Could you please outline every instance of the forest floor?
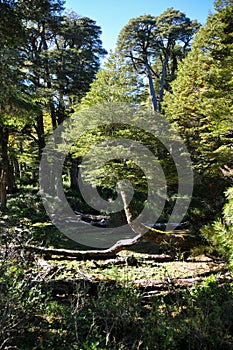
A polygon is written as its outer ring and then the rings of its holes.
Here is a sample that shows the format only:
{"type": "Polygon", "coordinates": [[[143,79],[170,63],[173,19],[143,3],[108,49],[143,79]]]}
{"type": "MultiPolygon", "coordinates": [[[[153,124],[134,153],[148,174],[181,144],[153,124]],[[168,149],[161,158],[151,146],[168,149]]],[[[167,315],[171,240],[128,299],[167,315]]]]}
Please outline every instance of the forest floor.
{"type": "MultiPolygon", "coordinates": [[[[82,251],[87,248],[67,238],[53,226],[45,213],[39,198],[37,194],[33,195],[29,192],[20,196],[12,196],[9,202],[9,209],[3,212],[0,218],[0,231],[3,236],[7,236],[7,246],[21,246],[27,259],[30,254],[31,266],[39,272],[43,278],[70,281],[74,281],[84,277],[88,280],[95,281],[114,281],[121,284],[130,283],[142,289],[149,290],[154,293],[167,292],[174,288],[191,288],[201,284],[204,279],[212,274],[216,275],[220,282],[224,280],[231,280],[231,275],[227,268],[225,262],[216,256],[205,256],[205,248],[200,247],[190,252],[183,252],[176,248],[168,246],[161,247],[154,243],[144,240],[139,242],[128,250],[124,250],[117,254],[115,258],[101,260],[83,259],[83,261],[78,261],[74,258],[70,257],[65,257],[45,254],[27,253],[25,249],[25,244],[29,242],[39,246],[51,247],[78,250],[82,251]]],[[[2,253],[7,247],[1,244],[2,253]]]]}
{"type": "Polygon", "coordinates": [[[143,350],[160,349],[212,349],[233,349],[233,277],[225,262],[217,256],[208,254],[205,246],[188,252],[169,246],[161,247],[144,239],[128,250],[123,250],[111,258],[102,259],[80,258],[58,255],[45,250],[40,252],[27,249],[28,244],[39,247],[82,251],[88,248],[70,240],[57,230],[50,222],[37,195],[24,194],[10,197],[8,208],[0,213],[0,234],[1,238],[0,249],[0,349],[12,348],[25,350],[48,349],[110,350],[129,349],[143,350]]]}

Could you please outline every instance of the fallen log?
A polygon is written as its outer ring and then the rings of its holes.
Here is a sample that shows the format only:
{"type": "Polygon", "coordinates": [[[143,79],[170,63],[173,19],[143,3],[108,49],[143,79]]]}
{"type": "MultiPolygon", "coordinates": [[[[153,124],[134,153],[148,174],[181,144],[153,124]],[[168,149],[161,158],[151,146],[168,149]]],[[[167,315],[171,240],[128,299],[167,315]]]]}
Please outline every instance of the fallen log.
{"type": "Polygon", "coordinates": [[[168,278],[164,280],[150,281],[146,281],[140,280],[132,282],[134,286],[139,288],[142,292],[142,297],[148,298],[162,294],[172,293],[183,290],[188,289],[192,289],[202,285],[206,278],[206,276],[219,274],[216,279],[219,286],[223,285],[227,283],[232,283],[233,279],[232,275],[227,271],[221,274],[218,272],[222,272],[220,268],[220,270],[207,272],[208,273],[199,274],[193,277],[179,278],[174,278],[170,279],[168,278]]]}
{"type": "Polygon", "coordinates": [[[83,221],[84,219],[88,221],[98,221],[104,219],[109,219],[109,216],[105,215],[99,215],[87,214],[76,211],[73,212],[78,216],[80,216],[80,217],[83,221]]]}
{"type": "MultiPolygon", "coordinates": [[[[110,216],[104,215],[98,215],[86,214],[76,211],[74,211],[74,212],[80,220],[90,224],[103,227],[107,227],[109,224],[110,216]]],[[[177,230],[187,228],[190,226],[189,222],[187,221],[184,222],[178,223],[169,223],[169,226],[172,227],[177,230]]],[[[156,229],[165,231],[167,226],[167,223],[155,223],[153,224],[147,224],[148,227],[156,229]]]]}
{"type": "Polygon", "coordinates": [[[108,222],[109,218],[109,216],[101,215],[84,214],[80,212],[74,211],[74,212],[78,217],[80,220],[91,224],[94,225],[105,227],[107,227],[108,222]]]}
{"type": "MultiPolygon", "coordinates": [[[[32,280],[31,286],[40,285],[44,293],[48,292],[57,297],[66,297],[80,292],[84,294],[95,295],[98,293],[98,286],[103,283],[107,286],[116,286],[116,280],[108,278],[105,280],[96,278],[92,280],[93,279],[80,278],[82,279],[62,279],[32,280]]],[[[201,286],[206,277],[206,273],[192,277],[167,279],[159,280],[136,280],[128,283],[142,292],[142,298],[147,299],[156,296],[176,293],[185,289],[192,289],[197,286],[201,286]]],[[[229,272],[227,271],[219,275],[219,271],[215,271],[210,274],[217,274],[216,282],[220,285],[224,285],[226,283],[232,283],[233,278],[229,272]]]]}
{"type": "Polygon", "coordinates": [[[117,253],[123,250],[131,247],[141,240],[143,236],[139,235],[134,238],[121,241],[119,241],[111,247],[107,249],[99,250],[78,251],[76,250],[62,249],[39,247],[32,245],[26,244],[23,246],[15,246],[14,249],[22,249],[44,255],[53,255],[57,256],[72,257],[77,259],[75,260],[85,260],[96,259],[103,260],[116,257],[117,253]]]}
{"type": "Polygon", "coordinates": [[[130,255],[125,257],[118,256],[114,259],[109,259],[107,260],[103,263],[98,263],[94,261],[94,266],[103,269],[111,267],[112,265],[117,266],[123,265],[124,266],[137,266],[137,267],[145,265],[152,265],[156,263],[170,262],[174,260],[174,258],[172,255],[164,254],[158,254],[154,255],[139,257],[135,257],[134,255],[130,255]]]}
{"type": "Polygon", "coordinates": [[[91,260],[89,259],[103,260],[111,258],[115,258],[118,253],[123,250],[128,249],[132,247],[138,243],[143,239],[150,241],[159,245],[169,245],[169,247],[178,248],[184,251],[189,250],[194,247],[203,243],[195,236],[187,233],[171,232],[166,232],[158,230],[154,228],[149,228],[148,226],[148,231],[144,234],[139,234],[132,239],[121,240],[117,242],[111,247],[106,249],[100,250],[93,250],[79,251],[75,250],[63,249],[40,247],[28,244],[22,245],[14,246],[14,249],[22,249],[44,255],[54,256],[58,256],[71,257],[77,260],[91,260]]]}
{"type": "MultiPolygon", "coordinates": [[[[134,232],[138,235],[136,241],[132,240],[132,243],[135,244],[139,241],[141,237],[151,242],[155,243],[159,245],[164,245],[164,244],[172,246],[174,248],[178,248],[183,251],[191,249],[203,243],[197,236],[192,234],[178,231],[189,226],[189,222],[187,221],[177,224],[178,223],[168,224],[175,227],[173,232],[165,232],[167,223],[161,223],[149,224],[145,225],[138,223],[133,223],[129,217],[128,222],[134,232]],[[149,230],[144,234],[144,230],[146,226],[149,230]],[[139,232],[143,232],[141,236],[139,232]]],[[[99,215],[84,214],[80,212],[75,211],[75,214],[78,215],[80,220],[92,225],[96,226],[107,227],[109,220],[109,216],[99,215]]],[[[125,249],[124,245],[121,250],[125,249]]],[[[114,246],[111,248],[115,249],[114,246]]]]}
{"type": "Polygon", "coordinates": [[[78,260],[91,260],[89,259],[103,260],[111,258],[115,258],[118,253],[123,250],[133,247],[136,243],[140,242],[143,238],[157,244],[161,245],[168,244],[171,246],[178,247],[183,250],[188,250],[193,247],[201,243],[197,237],[189,234],[182,233],[171,233],[162,231],[152,228],[148,228],[148,231],[143,235],[140,234],[133,238],[134,239],[121,240],[117,242],[111,247],[107,249],[99,250],[93,250],[81,251],[65,249],[47,248],[43,247],[39,247],[32,245],[27,244],[23,246],[15,246],[14,249],[22,249],[44,255],[52,255],[57,256],[72,257],[78,260]]]}
{"type": "Polygon", "coordinates": [[[161,231],[154,228],[150,228],[144,235],[143,238],[151,242],[161,245],[169,245],[170,248],[178,248],[182,251],[190,250],[191,249],[202,244],[204,244],[203,243],[200,238],[195,235],[185,232],[181,231],[167,232],[161,231]]]}

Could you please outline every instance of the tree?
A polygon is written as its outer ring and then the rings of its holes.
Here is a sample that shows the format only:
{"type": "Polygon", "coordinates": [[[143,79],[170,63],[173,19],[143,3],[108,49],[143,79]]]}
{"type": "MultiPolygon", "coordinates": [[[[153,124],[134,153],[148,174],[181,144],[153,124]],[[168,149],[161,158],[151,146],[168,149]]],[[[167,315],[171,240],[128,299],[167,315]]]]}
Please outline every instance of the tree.
{"type": "Polygon", "coordinates": [[[233,241],[232,237],[233,225],[233,189],[231,186],[225,193],[227,200],[226,204],[224,205],[221,219],[220,217],[212,224],[203,227],[201,231],[202,235],[221,256],[226,259],[231,270],[233,269],[233,241]]]}
{"type": "Polygon", "coordinates": [[[70,111],[75,100],[77,101],[87,92],[92,81],[99,67],[99,58],[107,52],[102,47],[100,38],[101,30],[90,18],[81,18],[73,13],[63,16],[63,7],[64,1],[59,1],[45,0],[41,2],[34,0],[29,7],[26,1],[17,1],[18,10],[24,20],[27,34],[27,45],[23,47],[22,53],[25,58],[24,69],[27,75],[26,85],[25,88],[34,100],[38,111],[35,124],[35,129],[37,133],[39,155],[39,159],[45,144],[45,136],[46,132],[44,124],[45,113],[50,113],[52,125],[54,129],[62,122],[70,111]]]}
{"type": "Polygon", "coordinates": [[[163,106],[167,117],[177,130],[184,140],[190,153],[195,173],[195,184],[190,214],[191,219],[195,224],[196,229],[216,217],[221,210],[224,200],[223,193],[229,185],[228,173],[232,166],[232,98],[233,94],[232,73],[233,68],[232,51],[232,6],[223,9],[208,17],[206,26],[202,27],[193,42],[192,50],[179,66],[176,80],[172,84],[172,93],[166,93],[163,106]]]}
{"type": "Polygon", "coordinates": [[[12,174],[10,174],[10,168],[8,146],[10,131],[14,122],[16,125],[22,121],[17,122],[16,114],[22,117],[22,116],[29,107],[29,104],[26,96],[21,91],[23,75],[20,69],[23,60],[20,54],[20,47],[24,42],[25,38],[25,34],[22,23],[15,10],[13,2],[3,2],[0,5],[1,22],[0,20],[0,53],[1,57],[0,68],[0,78],[1,82],[0,93],[0,147],[1,151],[0,182],[0,206],[5,207],[7,202],[6,191],[8,184],[8,190],[12,189],[12,184],[14,181],[12,174]]]}
{"type": "Polygon", "coordinates": [[[232,90],[233,92],[232,75],[233,64],[232,55],[232,7],[227,7],[214,15],[209,16],[206,25],[200,30],[193,43],[192,51],[188,55],[186,59],[180,64],[176,80],[172,84],[172,93],[167,93],[164,104],[165,113],[174,124],[186,142],[191,155],[195,169],[202,173],[206,172],[214,174],[219,173],[220,169],[226,166],[231,167],[232,163],[231,159],[232,115],[232,90]]]}
{"type": "Polygon", "coordinates": [[[199,30],[200,26],[196,20],[191,20],[187,18],[185,14],[172,8],[168,8],[164,13],[157,17],[157,23],[159,30],[161,38],[162,38],[159,49],[160,53],[160,62],[162,67],[160,81],[159,102],[162,102],[164,93],[164,89],[169,90],[169,83],[174,80],[177,69],[178,62],[182,60],[187,54],[190,49],[191,40],[192,40],[195,33],[199,30]]]}
{"type": "Polygon", "coordinates": [[[26,74],[24,88],[27,93],[31,95],[37,108],[36,120],[34,124],[38,139],[38,144],[39,156],[40,156],[45,145],[44,117],[43,113],[47,103],[47,95],[51,96],[51,81],[50,66],[47,54],[49,48],[55,44],[56,35],[62,20],[62,14],[64,2],[63,0],[45,0],[41,1],[35,0],[29,0],[23,1],[19,0],[17,3],[17,12],[22,19],[25,27],[26,35],[26,43],[22,48],[21,53],[24,58],[24,64],[22,68],[26,74]]]}
{"type": "MultiPolygon", "coordinates": [[[[129,68],[118,54],[111,53],[102,67],[98,72],[95,79],[90,85],[90,89],[75,108],[77,110],[108,103],[126,103],[133,104],[131,103],[139,104],[142,98],[141,96],[143,84],[135,71],[129,71],[129,68]]],[[[78,166],[81,159],[79,158],[72,158],[72,162],[70,172],[71,186],[72,190],[78,190],[78,166]]]]}
{"type": "MultiPolygon", "coordinates": [[[[2,178],[2,203],[6,203],[6,177],[8,185],[8,192],[11,187],[11,177],[6,174],[12,168],[9,159],[3,159],[9,156],[8,140],[14,135],[22,133],[19,138],[18,158],[22,158],[22,151],[24,147],[32,146],[30,155],[34,155],[34,145],[38,146],[38,154],[33,160],[37,165],[45,145],[46,135],[51,132],[51,123],[54,128],[63,121],[70,112],[74,101],[78,101],[87,92],[100,64],[99,60],[106,52],[102,47],[100,39],[101,30],[90,18],[79,18],[76,14],[63,15],[63,7],[64,1],[56,0],[30,0],[23,1],[22,0],[0,3],[2,20],[0,25],[1,39],[1,56],[0,69],[1,84],[0,93],[0,119],[2,150],[2,160],[1,164],[2,178]]],[[[16,165],[17,160],[14,151],[14,160],[16,165]]]]}
{"type": "Polygon", "coordinates": [[[85,95],[81,101],[81,104],[77,106],[78,108],[89,107],[103,103],[111,102],[120,103],[120,102],[125,103],[127,102],[131,104],[133,103],[138,104],[141,100],[141,95],[143,86],[143,82],[138,76],[135,71],[130,71],[128,65],[124,62],[119,54],[115,53],[116,54],[111,53],[111,54],[106,61],[103,66],[96,75],[95,79],[92,83],[90,87],[90,91],[85,95]]]}
{"type": "Polygon", "coordinates": [[[169,8],[163,14],[157,17],[147,15],[132,19],[129,22],[121,31],[118,38],[117,49],[127,61],[131,62],[137,72],[146,74],[149,83],[149,87],[153,110],[160,110],[160,105],[163,99],[166,78],[168,82],[174,79],[174,74],[176,70],[177,61],[185,57],[194,34],[198,30],[199,26],[196,21],[192,21],[179,11],[169,8]],[[154,85],[153,77],[156,81],[156,89],[154,85]]]}
{"type": "Polygon", "coordinates": [[[56,39],[56,47],[50,49],[48,55],[50,66],[50,73],[53,78],[50,83],[53,89],[53,100],[52,102],[55,113],[56,122],[53,117],[53,126],[59,125],[65,119],[65,109],[73,107],[75,103],[78,103],[83,96],[87,93],[100,65],[100,58],[104,56],[107,52],[102,47],[102,43],[100,39],[101,30],[91,18],[80,17],[73,12],[64,17],[60,30],[56,39]]]}
{"type": "MultiPolygon", "coordinates": [[[[164,239],[164,233],[150,230],[147,224],[154,224],[162,212],[166,198],[166,191],[167,187],[166,176],[156,155],[159,143],[170,152],[176,165],[178,188],[178,193],[176,202],[168,220],[168,225],[180,222],[189,201],[189,191],[192,186],[192,175],[188,158],[179,136],[174,134],[166,120],[148,110],[137,108],[127,104],[107,103],[81,110],[56,131],[56,136],[50,139],[46,147],[49,157],[43,156],[41,166],[41,191],[47,211],[56,224],[62,223],[61,229],[71,238],[77,237],[72,228],[69,234],[70,227],[75,220],[66,204],[60,178],[61,166],[70,147],[74,157],[82,156],[81,172],[80,176],[81,182],[80,190],[86,203],[97,210],[117,214],[124,212],[125,216],[125,221],[129,226],[125,227],[124,223],[117,222],[117,228],[119,234],[106,236],[107,242],[110,246],[113,240],[120,239],[132,231],[141,237],[148,231],[148,237],[152,237],[158,233],[162,235],[153,239],[157,242],[164,239]],[[105,200],[101,199],[98,193],[98,189],[104,196],[105,200]],[[45,178],[43,169],[47,172],[45,178]],[[61,144],[60,137],[64,140],[61,144]],[[67,222],[64,228],[63,222],[67,222]]],[[[86,241],[91,236],[85,234],[85,230],[81,231],[86,241]]],[[[113,228],[116,223],[112,222],[113,228]]]]}
{"type": "Polygon", "coordinates": [[[215,0],[214,5],[215,10],[218,11],[224,10],[227,7],[231,7],[233,4],[232,0],[215,0]]]}

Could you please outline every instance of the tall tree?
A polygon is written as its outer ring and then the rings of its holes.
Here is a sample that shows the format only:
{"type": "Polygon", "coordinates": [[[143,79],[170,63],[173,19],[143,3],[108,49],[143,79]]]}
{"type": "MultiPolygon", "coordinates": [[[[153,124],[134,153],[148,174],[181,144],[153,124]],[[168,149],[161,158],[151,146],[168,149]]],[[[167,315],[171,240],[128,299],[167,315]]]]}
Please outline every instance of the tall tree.
{"type": "Polygon", "coordinates": [[[189,49],[191,39],[199,27],[198,23],[189,19],[182,12],[169,8],[161,15],[157,17],[147,15],[132,19],[128,23],[119,34],[117,48],[126,60],[132,64],[138,73],[146,74],[149,83],[149,87],[153,110],[159,110],[163,97],[166,80],[171,81],[174,77],[175,72],[178,60],[182,59],[186,54],[189,49]],[[156,88],[153,80],[156,79],[156,88]]]}
{"type": "MultiPolygon", "coordinates": [[[[103,66],[96,75],[96,78],[90,86],[90,91],[81,99],[81,103],[78,104],[76,108],[77,110],[108,103],[122,103],[137,104],[139,105],[144,96],[142,96],[143,90],[143,83],[140,76],[133,70],[130,70],[128,66],[119,54],[115,53],[111,53],[105,62],[103,66]]],[[[78,177],[78,165],[81,159],[72,159],[71,176],[71,188],[78,190],[78,185],[77,181],[78,177]]]]}
{"type": "Polygon", "coordinates": [[[232,128],[232,95],[233,89],[232,78],[233,62],[232,55],[233,51],[232,32],[232,16],[233,6],[227,6],[227,7],[208,17],[206,26],[201,29],[194,41],[192,50],[184,61],[180,65],[177,78],[172,85],[172,93],[167,93],[165,100],[164,106],[166,114],[169,118],[176,126],[188,145],[196,169],[203,173],[206,169],[209,173],[218,171],[225,166],[231,166],[232,161],[231,152],[232,128]]]}
{"type": "MultiPolygon", "coordinates": [[[[0,110],[1,142],[4,143],[1,148],[4,157],[8,156],[7,148],[8,137],[12,131],[22,130],[23,135],[28,137],[25,143],[20,140],[20,149],[31,140],[37,144],[38,150],[37,163],[45,144],[45,136],[51,129],[48,122],[49,114],[54,128],[61,123],[69,112],[68,108],[85,94],[100,65],[99,58],[107,52],[102,47],[100,39],[101,30],[91,19],[79,17],[75,14],[63,15],[64,1],[60,0],[45,0],[41,1],[35,0],[2,1],[0,15],[2,20],[0,24],[1,59],[0,68],[1,85],[0,90],[0,110]],[[30,118],[24,118],[24,122],[18,120],[20,116],[25,117],[27,109],[31,109],[30,118]]],[[[10,178],[6,174],[8,159],[1,161],[1,170],[4,174],[1,189],[5,189],[2,198],[6,196],[5,178],[10,178]]]]}
{"type": "Polygon", "coordinates": [[[25,85],[25,90],[34,97],[34,102],[37,106],[38,111],[35,122],[35,128],[37,133],[39,154],[40,155],[45,145],[44,114],[44,110],[48,101],[47,96],[51,94],[51,81],[50,66],[47,54],[50,47],[55,45],[56,34],[62,21],[62,14],[64,2],[63,0],[45,0],[41,1],[35,0],[25,0],[27,1],[17,0],[17,11],[23,20],[26,33],[26,44],[22,48],[22,54],[25,59],[24,66],[24,70],[26,74],[25,85]]]}
{"type": "Polygon", "coordinates": [[[50,72],[52,77],[51,82],[53,90],[53,104],[56,120],[55,124],[59,124],[64,120],[66,107],[72,107],[76,103],[87,93],[100,65],[100,58],[104,56],[107,52],[102,47],[102,43],[100,39],[101,31],[100,27],[96,25],[94,21],[89,18],[79,16],[73,12],[64,17],[61,27],[56,38],[56,43],[55,47],[49,50],[48,56],[50,64],[50,72]]]}
{"type": "Polygon", "coordinates": [[[46,112],[50,113],[53,129],[62,122],[66,116],[68,109],[74,101],[79,99],[85,94],[99,67],[99,58],[106,53],[102,46],[100,39],[101,30],[91,19],[85,18],[79,18],[76,14],[72,13],[66,16],[63,15],[63,7],[64,1],[46,0],[41,1],[33,0],[29,8],[27,1],[18,1],[18,10],[24,19],[27,35],[27,44],[23,50],[23,54],[26,59],[24,68],[27,74],[27,83],[26,88],[28,93],[32,95],[37,106],[38,112],[35,124],[37,134],[39,153],[40,157],[45,144],[45,133],[44,120],[46,112]]]}
{"type": "Polygon", "coordinates": [[[15,10],[14,2],[4,2],[0,4],[0,14],[1,18],[0,23],[0,54],[1,58],[0,65],[0,78],[1,82],[0,93],[0,148],[1,152],[0,173],[0,206],[6,207],[7,196],[6,198],[7,183],[9,189],[11,188],[10,184],[13,180],[9,172],[9,158],[8,145],[10,130],[14,120],[17,125],[17,118],[15,118],[17,113],[22,116],[22,110],[29,106],[25,95],[21,93],[23,75],[20,69],[23,60],[20,53],[20,46],[24,43],[25,35],[22,23],[15,10]]]}
{"type": "Polygon", "coordinates": [[[206,26],[201,28],[193,43],[192,50],[179,66],[177,78],[172,84],[172,93],[166,93],[163,106],[167,117],[176,128],[185,141],[191,156],[195,173],[195,183],[191,213],[196,226],[201,226],[215,217],[220,212],[224,199],[223,192],[229,185],[229,179],[226,175],[233,166],[232,147],[232,123],[233,111],[232,107],[233,85],[232,75],[233,67],[232,22],[233,6],[223,8],[215,14],[208,17],[206,26]]]}

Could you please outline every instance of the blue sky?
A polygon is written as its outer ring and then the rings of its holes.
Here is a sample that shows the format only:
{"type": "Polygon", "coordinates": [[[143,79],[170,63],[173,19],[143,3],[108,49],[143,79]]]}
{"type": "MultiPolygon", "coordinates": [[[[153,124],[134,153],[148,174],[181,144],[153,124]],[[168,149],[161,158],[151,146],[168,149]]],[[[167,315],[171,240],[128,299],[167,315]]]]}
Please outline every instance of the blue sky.
{"type": "Polygon", "coordinates": [[[156,16],[160,15],[165,10],[170,7],[172,7],[186,13],[187,16],[192,19],[197,19],[200,23],[204,24],[209,13],[213,11],[213,6],[214,0],[66,0],[66,8],[74,10],[77,13],[82,16],[86,16],[96,21],[97,25],[101,26],[102,32],[101,39],[103,43],[103,47],[109,51],[110,49],[114,50],[117,38],[120,31],[128,22],[131,18],[146,14],[150,14],[156,16]]]}

